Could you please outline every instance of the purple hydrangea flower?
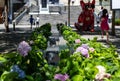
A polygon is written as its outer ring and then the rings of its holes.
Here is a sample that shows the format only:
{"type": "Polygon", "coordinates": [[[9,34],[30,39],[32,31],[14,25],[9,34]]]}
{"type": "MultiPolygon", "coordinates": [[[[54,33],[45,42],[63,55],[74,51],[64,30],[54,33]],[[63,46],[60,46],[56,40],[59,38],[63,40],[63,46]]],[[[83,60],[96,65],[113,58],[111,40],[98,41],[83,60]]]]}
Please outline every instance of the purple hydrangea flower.
{"type": "Polygon", "coordinates": [[[90,57],[89,54],[86,54],[85,57],[88,58],[90,57]]]}
{"type": "Polygon", "coordinates": [[[87,44],[83,44],[80,46],[86,49],[90,48],[89,47],[87,44]]]}
{"type": "Polygon", "coordinates": [[[29,51],[31,50],[31,48],[29,44],[27,42],[23,41],[19,44],[19,45],[17,49],[19,53],[23,56],[27,56],[29,51]]]}
{"type": "Polygon", "coordinates": [[[55,79],[62,81],[67,81],[65,80],[69,79],[69,77],[66,73],[65,75],[61,74],[57,74],[54,76],[54,80],[55,79]]]}
{"type": "Polygon", "coordinates": [[[80,52],[81,54],[87,58],[89,57],[88,49],[86,49],[83,47],[78,47],[76,50],[76,52],[80,52]]]}
{"type": "Polygon", "coordinates": [[[89,57],[88,50],[84,48],[85,49],[81,50],[81,54],[87,58],[89,57]]]}
{"type": "Polygon", "coordinates": [[[81,50],[85,49],[82,47],[78,47],[76,50],[76,52],[81,52],[81,50]]]}

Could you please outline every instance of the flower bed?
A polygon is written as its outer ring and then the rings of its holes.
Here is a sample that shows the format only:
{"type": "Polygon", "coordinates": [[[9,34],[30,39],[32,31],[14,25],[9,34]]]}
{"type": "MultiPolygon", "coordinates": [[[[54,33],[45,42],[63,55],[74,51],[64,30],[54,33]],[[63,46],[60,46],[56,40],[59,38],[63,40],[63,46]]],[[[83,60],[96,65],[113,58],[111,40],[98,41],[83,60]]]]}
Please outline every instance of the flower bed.
{"type": "Polygon", "coordinates": [[[59,65],[62,73],[67,73],[72,81],[119,81],[119,75],[120,75],[119,67],[120,61],[119,63],[120,58],[118,58],[118,53],[117,55],[116,49],[112,43],[109,47],[109,48],[104,45],[101,43],[97,42],[97,37],[91,40],[87,40],[83,38],[75,32],[72,31],[70,27],[60,25],[63,27],[59,27],[64,38],[67,42],[68,48],[72,48],[73,50],[73,52],[72,52],[68,49],[63,50],[60,54],[61,60],[59,65]]]}
{"type": "Polygon", "coordinates": [[[67,42],[67,44],[66,42],[67,48],[60,51],[59,56],[60,56],[60,60],[57,66],[49,65],[45,58],[44,57],[44,52],[47,47],[47,43],[48,39],[51,34],[50,33],[51,25],[49,24],[45,24],[45,25],[33,31],[31,38],[27,41],[23,41],[19,44],[17,49],[18,51],[14,53],[4,54],[0,55],[0,76],[1,74],[0,80],[3,81],[119,81],[120,79],[120,61],[119,63],[120,58],[118,58],[118,53],[117,55],[116,49],[112,43],[109,47],[109,48],[98,42],[96,36],[95,38],[91,40],[87,40],[83,38],[75,32],[73,32],[71,28],[64,25],[63,24],[57,25],[61,34],[67,42]],[[49,29],[45,29],[46,26],[49,29]],[[47,32],[45,31],[48,30],[47,32]]]}

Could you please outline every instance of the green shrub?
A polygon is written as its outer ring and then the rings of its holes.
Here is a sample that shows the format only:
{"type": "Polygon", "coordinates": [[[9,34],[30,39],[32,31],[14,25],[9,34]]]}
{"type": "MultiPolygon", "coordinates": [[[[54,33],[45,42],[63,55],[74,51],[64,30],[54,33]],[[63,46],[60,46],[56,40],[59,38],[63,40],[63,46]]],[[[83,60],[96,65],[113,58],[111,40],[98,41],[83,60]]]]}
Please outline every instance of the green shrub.
{"type": "Polygon", "coordinates": [[[51,30],[51,24],[49,23],[45,23],[47,24],[44,24],[40,27],[36,28],[34,32],[37,32],[38,34],[38,32],[43,35],[47,38],[52,35],[51,30]]]}
{"type": "Polygon", "coordinates": [[[115,19],[115,25],[120,25],[120,19],[115,19]]]}

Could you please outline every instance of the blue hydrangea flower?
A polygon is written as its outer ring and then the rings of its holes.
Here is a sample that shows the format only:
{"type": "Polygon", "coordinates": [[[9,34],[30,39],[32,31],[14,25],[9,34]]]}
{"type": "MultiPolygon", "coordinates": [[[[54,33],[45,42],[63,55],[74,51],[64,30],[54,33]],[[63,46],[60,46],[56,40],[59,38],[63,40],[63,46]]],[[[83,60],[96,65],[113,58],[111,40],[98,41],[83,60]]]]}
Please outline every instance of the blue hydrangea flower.
{"type": "Polygon", "coordinates": [[[24,71],[23,70],[19,70],[18,75],[19,73],[18,77],[21,78],[25,78],[25,76],[26,76],[24,71]]]}
{"type": "Polygon", "coordinates": [[[18,65],[13,65],[10,71],[10,72],[14,72],[18,73],[18,77],[21,78],[25,78],[25,76],[26,76],[24,71],[20,69],[18,65]]]}
{"type": "Polygon", "coordinates": [[[19,72],[20,68],[19,69],[18,65],[14,65],[13,67],[12,65],[11,72],[19,72]]]}

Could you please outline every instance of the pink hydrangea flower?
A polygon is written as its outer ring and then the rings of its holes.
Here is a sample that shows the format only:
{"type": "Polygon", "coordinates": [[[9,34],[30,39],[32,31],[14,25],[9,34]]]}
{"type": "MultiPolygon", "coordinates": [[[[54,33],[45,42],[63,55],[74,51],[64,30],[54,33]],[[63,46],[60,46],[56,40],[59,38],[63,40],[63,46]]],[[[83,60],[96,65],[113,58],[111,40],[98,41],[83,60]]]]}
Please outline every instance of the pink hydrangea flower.
{"type": "Polygon", "coordinates": [[[17,49],[20,54],[25,57],[26,55],[27,57],[28,53],[31,49],[30,45],[26,42],[24,41],[20,42],[20,43],[17,49]]]}
{"type": "Polygon", "coordinates": [[[104,78],[110,78],[112,76],[108,73],[106,73],[106,71],[105,67],[104,67],[100,65],[96,67],[98,68],[97,69],[100,71],[96,74],[95,79],[95,80],[100,81],[104,81],[104,78]]]}
{"type": "Polygon", "coordinates": [[[66,73],[65,75],[61,74],[56,74],[54,77],[54,79],[62,81],[67,81],[65,80],[69,79],[69,77],[66,73]]]}
{"type": "Polygon", "coordinates": [[[75,42],[77,44],[81,42],[80,39],[76,39],[75,42]]]}
{"type": "Polygon", "coordinates": [[[92,46],[91,48],[90,46],[89,51],[93,53],[95,50],[92,46]]]}

